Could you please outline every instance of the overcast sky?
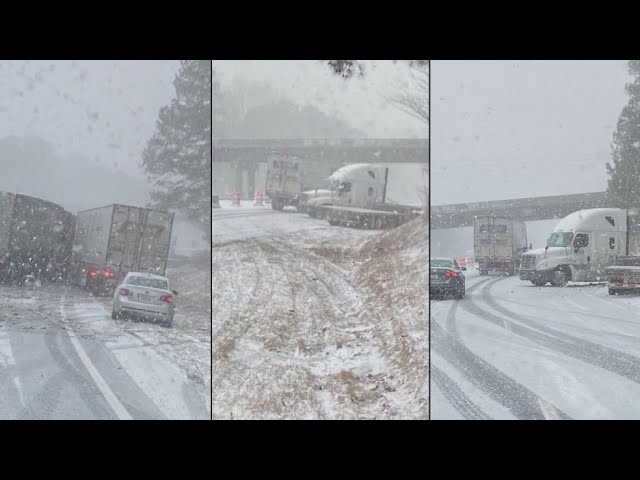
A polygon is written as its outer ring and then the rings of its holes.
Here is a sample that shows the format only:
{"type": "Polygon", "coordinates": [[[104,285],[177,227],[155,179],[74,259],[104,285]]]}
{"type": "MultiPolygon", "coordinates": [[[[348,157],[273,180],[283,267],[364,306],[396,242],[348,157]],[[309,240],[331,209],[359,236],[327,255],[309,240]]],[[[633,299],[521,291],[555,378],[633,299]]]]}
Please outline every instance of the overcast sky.
{"type": "Polygon", "coordinates": [[[301,105],[310,104],[329,114],[334,114],[371,138],[428,138],[428,127],[416,119],[398,110],[386,101],[385,97],[398,93],[399,89],[411,84],[410,69],[405,64],[388,61],[364,62],[367,68],[367,75],[363,78],[342,79],[332,74],[328,66],[317,61],[289,60],[259,60],[253,61],[237,60],[213,61],[215,71],[223,87],[231,85],[235,77],[247,82],[254,82],[271,86],[277,93],[301,105]]]}
{"type": "Polygon", "coordinates": [[[618,117],[627,100],[624,87],[629,78],[624,61],[433,61],[431,69],[431,203],[435,205],[547,195],[605,191],[607,178],[605,164],[610,158],[610,144],[618,117]]]}
{"type": "Polygon", "coordinates": [[[159,109],[169,103],[175,92],[172,84],[179,67],[179,61],[0,61],[0,137],[34,135],[42,137],[54,145],[59,156],[78,160],[77,155],[85,155],[101,165],[125,170],[129,175],[142,176],[139,165],[146,142],[153,133],[159,109]]]}

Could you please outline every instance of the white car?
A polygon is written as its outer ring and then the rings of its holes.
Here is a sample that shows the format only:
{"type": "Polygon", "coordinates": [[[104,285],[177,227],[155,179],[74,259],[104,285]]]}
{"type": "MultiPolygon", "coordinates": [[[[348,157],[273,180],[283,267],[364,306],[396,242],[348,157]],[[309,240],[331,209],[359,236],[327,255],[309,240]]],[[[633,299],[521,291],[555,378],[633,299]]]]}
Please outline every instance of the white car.
{"type": "Polygon", "coordinates": [[[131,315],[149,318],[160,321],[170,327],[173,322],[175,306],[174,299],[178,292],[170,289],[169,281],[166,277],[147,273],[135,272],[129,272],[115,291],[113,301],[112,319],[117,319],[121,316],[131,315]]]}

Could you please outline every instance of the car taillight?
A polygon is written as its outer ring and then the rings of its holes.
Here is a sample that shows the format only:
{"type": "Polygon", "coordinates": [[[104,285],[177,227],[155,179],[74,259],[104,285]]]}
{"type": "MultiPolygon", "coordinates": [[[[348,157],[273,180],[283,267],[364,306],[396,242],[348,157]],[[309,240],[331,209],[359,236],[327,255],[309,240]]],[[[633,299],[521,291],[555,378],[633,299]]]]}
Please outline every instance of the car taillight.
{"type": "Polygon", "coordinates": [[[104,271],[106,272],[103,272],[104,277],[110,278],[108,277],[113,277],[113,272],[109,271],[104,271]]]}
{"type": "Polygon", "coordinates": [[[119,294],[122,296],[132,296],[133,294],[134,293],[130,290],[126,288],[122,288],[119,290],[119,294]]]}
{"type": "Polygon", "coordinates": [[[507,258],[506,261],[506,263],[511,263],[512,261],[512,259],[511,258],[507,258]]]}
{"type": "Polygon", "coordinates": [[[96,271],[91,271],[90,274],[91,277],[96,277],[97,273],[96,271]]]}
{"type": "Polygon", "coordinates": [[[163,301],[169,304],[172,304],[173,302],[173,296],[169,295],[163,295],[160,297],[160,301],[163,301]]]}
{"type": "Polygon", "coordinates": [[[453,278],[458,276],[458,273],[455,271],[453,271],[449,270],[444,273],[444,276],[449,278],[453,278]]]}

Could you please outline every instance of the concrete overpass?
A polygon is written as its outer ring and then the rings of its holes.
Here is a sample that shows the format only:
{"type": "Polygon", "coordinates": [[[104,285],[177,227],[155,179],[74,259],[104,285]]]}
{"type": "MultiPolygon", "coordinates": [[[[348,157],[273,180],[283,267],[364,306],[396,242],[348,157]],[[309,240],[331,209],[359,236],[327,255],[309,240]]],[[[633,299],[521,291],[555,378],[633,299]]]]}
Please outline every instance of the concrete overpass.
{"type": "Polygon", "coordinates": [[[420,162],[429,162],[429,144],[428,139],[220,139],[213,141],[213,162],[233,161],[246,165],[264,162],[267,155],[273,152],[286,153],[320,161],[325,160],[342,161],[348,163],[368,163],[372,162],[387,163],[420,162]]]}
{"type": "Polygon", "coordinates": [[[521,221],[530,221],[562,218],[575,211],[584,209],[606,207],[606,192],[601,192],[539,197],[524,198],[508,200],[434,206],[430,206],[430,229],[454,228],[468,226],[472,226],[474,216],[490,214],[501,215],[510,215],[521,221]]]}
{"type": "Polygon", "coordinates": [[[224,197],[231,191],[242,192],[243,196],[250,196],[262,182],[265,172],[263,171],[267,156],[271,153],[285,153],[326,163],[332,171],[343,165],[351,163],[429,163],[429,139],[219,139],[213,141],[213,193],[224,197]]]}

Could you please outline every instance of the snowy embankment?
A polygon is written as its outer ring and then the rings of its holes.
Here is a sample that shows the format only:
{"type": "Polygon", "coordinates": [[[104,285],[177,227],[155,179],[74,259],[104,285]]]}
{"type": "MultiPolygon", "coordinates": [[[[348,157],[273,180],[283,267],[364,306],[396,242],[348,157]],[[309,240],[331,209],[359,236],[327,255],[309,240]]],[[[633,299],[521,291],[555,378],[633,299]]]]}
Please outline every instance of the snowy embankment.
{"type": "MultiPolygon", "coordinates": [[[[428,342],[427,305],[428,225],[420,219],[388,232],[370,232],[329,226],[324,222],[297,215],[278,213],[266,222],[243,219],[235,230],[245,232],[247,223],[269,231],[268,235],[248,236],[216,244],[216,220],[214,226],[212,305],[213,311],[213,418],[428,418],[428,342]]],[[[230,233],[219,229],[220,237],[230,233]]]]}

